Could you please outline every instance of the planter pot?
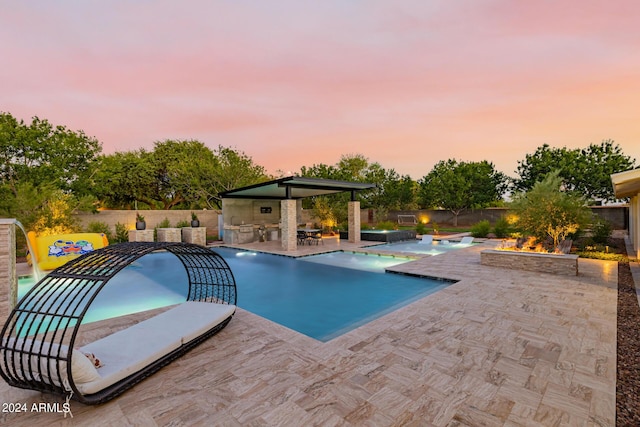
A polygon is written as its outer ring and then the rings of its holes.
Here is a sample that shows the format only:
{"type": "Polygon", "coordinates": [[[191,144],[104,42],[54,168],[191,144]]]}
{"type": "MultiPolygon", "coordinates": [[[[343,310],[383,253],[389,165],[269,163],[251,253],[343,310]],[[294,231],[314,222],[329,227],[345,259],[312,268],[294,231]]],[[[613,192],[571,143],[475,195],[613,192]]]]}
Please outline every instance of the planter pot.
{"type": "Polygon", "coordinates": [[[196,228],[200,227],[200,223],[199,220],[192,220],[191,222],[191,226],[192,228],[196,228]]]}
{"type": "Polygon", "coordinates": [[[136,230],[145,230],[146,228],[146,222],[144,221],[137,221],[136,224],[136,230]]]}

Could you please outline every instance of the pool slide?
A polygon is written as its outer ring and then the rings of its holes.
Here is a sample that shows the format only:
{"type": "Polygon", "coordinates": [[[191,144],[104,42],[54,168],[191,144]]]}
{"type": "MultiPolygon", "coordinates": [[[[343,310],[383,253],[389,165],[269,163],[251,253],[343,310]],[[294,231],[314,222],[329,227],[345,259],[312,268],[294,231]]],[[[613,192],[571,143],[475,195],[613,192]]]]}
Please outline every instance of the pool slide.
{"type": "Polygon", "coordinates": [[[109,245],[108,240],[105,234],[101,233],[81,233],[43,236],[37,237],[35,232],[31,231],[27,235],[33,252],[31,255],[31,263],[35,259],[39,269],[45,271],[52,270],[81,255],[109,245]]]}

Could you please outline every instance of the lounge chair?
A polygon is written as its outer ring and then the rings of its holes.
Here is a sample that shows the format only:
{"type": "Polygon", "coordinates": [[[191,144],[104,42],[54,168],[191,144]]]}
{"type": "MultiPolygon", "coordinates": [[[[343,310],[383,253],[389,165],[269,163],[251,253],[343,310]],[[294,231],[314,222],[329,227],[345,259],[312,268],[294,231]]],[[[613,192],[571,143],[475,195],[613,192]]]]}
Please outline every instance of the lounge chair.
{"type": "Polygon", "coordinates": [[[474,238],[475,237],[468,236],[466,236],[462,238],[460,242],[462,244],[471,244],[473,242],[474,238]]]}
{"type": "Polygon", "coordinates": [[[417,243],[424,244],[429,244],[429,245],[433,243],[433,235],[423,235],[421,240],[417,243]]]}
{"type": "Polygon", "coordinates": [[[130,242],[111,246],[88,253],[56,269],[36,284],[20,301],[10,314],[0,334],[0,375],[12,386],[68,396],[83,403],[92,404],[103,403],[120,394],[221,330],[228,324],[236,310],[236,288],[233,274],[224,259],[210,249],[194,244],[166,242],[130,242]],[[125,329],[76,349],[76,338],[85,315],[95,298],[117,273],[140,257],[157,250],[165,250],[175,255],[185,267],[189,280],[187,301],[164,312],[125,329]],[[87,355],[100,360],[102,366],[96,367],[87,355]]]}
{"type": "Polygon", "coordinates": [[[557,246],[558,251],[564,254],[569,254],[571,250],[572,246],[572,240],[570,239],[566,239],[560,242],[559,241],[558,248],[557,246]]]}

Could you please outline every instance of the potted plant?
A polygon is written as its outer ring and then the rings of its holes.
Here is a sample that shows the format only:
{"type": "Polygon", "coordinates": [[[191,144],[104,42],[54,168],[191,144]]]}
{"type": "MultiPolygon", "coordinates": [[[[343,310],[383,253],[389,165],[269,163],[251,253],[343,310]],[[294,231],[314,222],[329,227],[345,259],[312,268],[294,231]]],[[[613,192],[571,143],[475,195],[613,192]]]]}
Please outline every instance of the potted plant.
{"type": "Polygon", "coordinates": [[[136,213],[136,230],[145,230],[146,228],[146,224],[144,216],[138,213],[136,213]]]}
{"type": "Polygon", "coordinates": [[[197,216],[194,212],[191,212],[191,227],[196,228],[200,226],[200,224],[199,220],[197,216]]]}

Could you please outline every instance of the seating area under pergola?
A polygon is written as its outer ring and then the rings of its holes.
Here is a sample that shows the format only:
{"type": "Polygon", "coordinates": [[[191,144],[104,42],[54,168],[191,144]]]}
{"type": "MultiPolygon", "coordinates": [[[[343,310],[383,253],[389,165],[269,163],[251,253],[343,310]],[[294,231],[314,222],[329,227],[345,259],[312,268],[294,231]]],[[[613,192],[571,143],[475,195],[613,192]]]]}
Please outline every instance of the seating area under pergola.
{"type": "Polygon", "coordinates": [[[375,184],[291,176],[278,179],[221,193],[223,217],[223,239],[227,244],[251,243],[264,236],[272,240],[276,237],[281,240],[283,249],[289,251],[297,250],[297,229],[300,222],[302,209],[302,199],[310,197],[346,192],[351,192],[351,198],[348,204],[348,242],[360,242],[360,204],[355,195],[359,191],[375,188],[375,184]]]}

